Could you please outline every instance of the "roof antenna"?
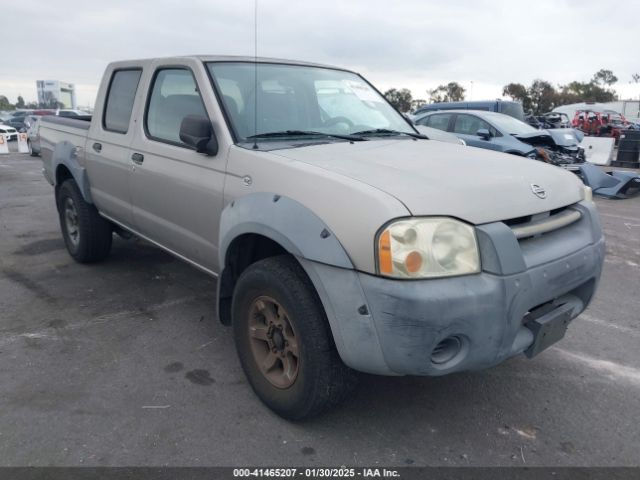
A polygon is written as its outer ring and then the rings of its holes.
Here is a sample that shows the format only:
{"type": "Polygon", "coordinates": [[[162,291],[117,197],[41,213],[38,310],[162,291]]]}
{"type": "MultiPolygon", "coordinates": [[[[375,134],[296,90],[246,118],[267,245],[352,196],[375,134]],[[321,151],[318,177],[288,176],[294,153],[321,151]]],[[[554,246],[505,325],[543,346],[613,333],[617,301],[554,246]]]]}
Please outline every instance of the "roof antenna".
{"type": "Polygon", "coordinates": [[[257,76],[258,72],[257,49],[257,20],[258,0],[254,0],[254,140],[253,149],[258,149],[257,138],[257,134],[258,102],[258,80],[257,76]]]}

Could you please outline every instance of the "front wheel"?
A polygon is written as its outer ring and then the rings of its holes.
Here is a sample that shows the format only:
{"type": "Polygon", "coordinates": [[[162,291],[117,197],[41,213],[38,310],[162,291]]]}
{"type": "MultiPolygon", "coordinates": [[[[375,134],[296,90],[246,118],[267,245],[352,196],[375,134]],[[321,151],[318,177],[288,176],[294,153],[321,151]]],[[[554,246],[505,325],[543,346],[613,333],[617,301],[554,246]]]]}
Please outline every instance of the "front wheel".
{"type": "Polygon", "coordinates": [[[67,179],[59,187],[56,197],[62,234],[69,254],[77,261],[81,263],[88,263],[100,261],[107,257],[110,251],[112,242],[112,226],[107,220],[100,216],[95,206],[85,201],[74,179],[67,179]]]}
{"type": "Polygon", "coordinates": [[[336,350],[325,313],[313,286],[302,268],[293,257],[286,255],[264,259],[253,264],[242,273],[235,287],[232,306],[234,339],[242,367],[252,387],[260,399],[277,414],[287,419],[296,420],[315,415],[341,402],[355,385],[355,373],[343,364],[336,350]]]}

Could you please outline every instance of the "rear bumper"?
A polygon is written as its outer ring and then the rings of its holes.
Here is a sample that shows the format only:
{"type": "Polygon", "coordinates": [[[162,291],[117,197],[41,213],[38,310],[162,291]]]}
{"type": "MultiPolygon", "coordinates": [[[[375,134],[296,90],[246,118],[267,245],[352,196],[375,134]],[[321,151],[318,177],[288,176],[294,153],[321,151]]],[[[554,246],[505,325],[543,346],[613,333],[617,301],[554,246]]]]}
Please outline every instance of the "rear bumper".
{"type": "Polygon", "coordinates": [[[566,318],[573,319],[586,308],[594,294],[600,277],[605,251],[604,243],[595,211],[591,205],[581,203],[582,220],[575,225],[549,235],[539,243],[518,243],[509,228],[502,223],[478,227],[484,272],[480,274],[453,278],[411,281],[395,280],[318,264],[303,263],[316,285],[328,315],[339,352],[345,363],[355,369],[371,373],[394,375],[441,375],[461,371],[487,368],[526,351],[534,342],[534,333],[525,325],[525,316],[533,310],[564,309],[566,318]],[[458,340],[457,354],[443,362],[433,362],[434,348],[444,340],[452,337],[458,340]]]}

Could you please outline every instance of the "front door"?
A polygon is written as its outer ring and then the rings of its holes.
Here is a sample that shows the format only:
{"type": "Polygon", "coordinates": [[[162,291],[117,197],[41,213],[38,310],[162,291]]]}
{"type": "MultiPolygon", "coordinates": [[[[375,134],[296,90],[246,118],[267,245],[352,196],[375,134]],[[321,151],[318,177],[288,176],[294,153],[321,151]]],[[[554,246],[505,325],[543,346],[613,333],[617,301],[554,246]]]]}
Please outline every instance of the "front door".
{"type": "Polygon", "coordinates": [[[495,129],[485,121],[475,115],[457,113],[453,121],[452,133],[465,141],[467,145],[486,149],[497,150],[501,150],[502,146],[498,144],[495,140],[497,133],[495,129]],[[483,138],[476,133],[483,129],[489,131],[492,136],[489,138],[483,138]]]}
{"type": "Polygon", "coordinates": [[[223,191],[226,161],[226,151],[212,157],[198,153],[180,140],[179,132],[182,121],[186,115],[197,115],[210,118],[200,94],[200,89],[190,67],[158,67],[151,79],[146,107],[142,117],[143,128],[138,128],[129,153],[132,171],[131,190],[134,222],[137,231],[151,240],[208,270],[217,271],[218,237],[219,216],[223,205],[223,191]]]}

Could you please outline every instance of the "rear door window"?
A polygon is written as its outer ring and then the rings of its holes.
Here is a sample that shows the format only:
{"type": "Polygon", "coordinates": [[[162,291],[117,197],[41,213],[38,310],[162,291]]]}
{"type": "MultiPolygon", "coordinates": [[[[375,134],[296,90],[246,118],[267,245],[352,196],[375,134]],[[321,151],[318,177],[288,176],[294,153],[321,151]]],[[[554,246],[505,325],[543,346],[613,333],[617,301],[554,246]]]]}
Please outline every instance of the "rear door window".
{"type": "Polygon", "coordinates": [[[129,125],[136,93],[142,71],[141,69],[116,70],[112,76],[106,100],[103,121],[103,126],[105,130],[125,134],[127,133],[129,125]]]}

